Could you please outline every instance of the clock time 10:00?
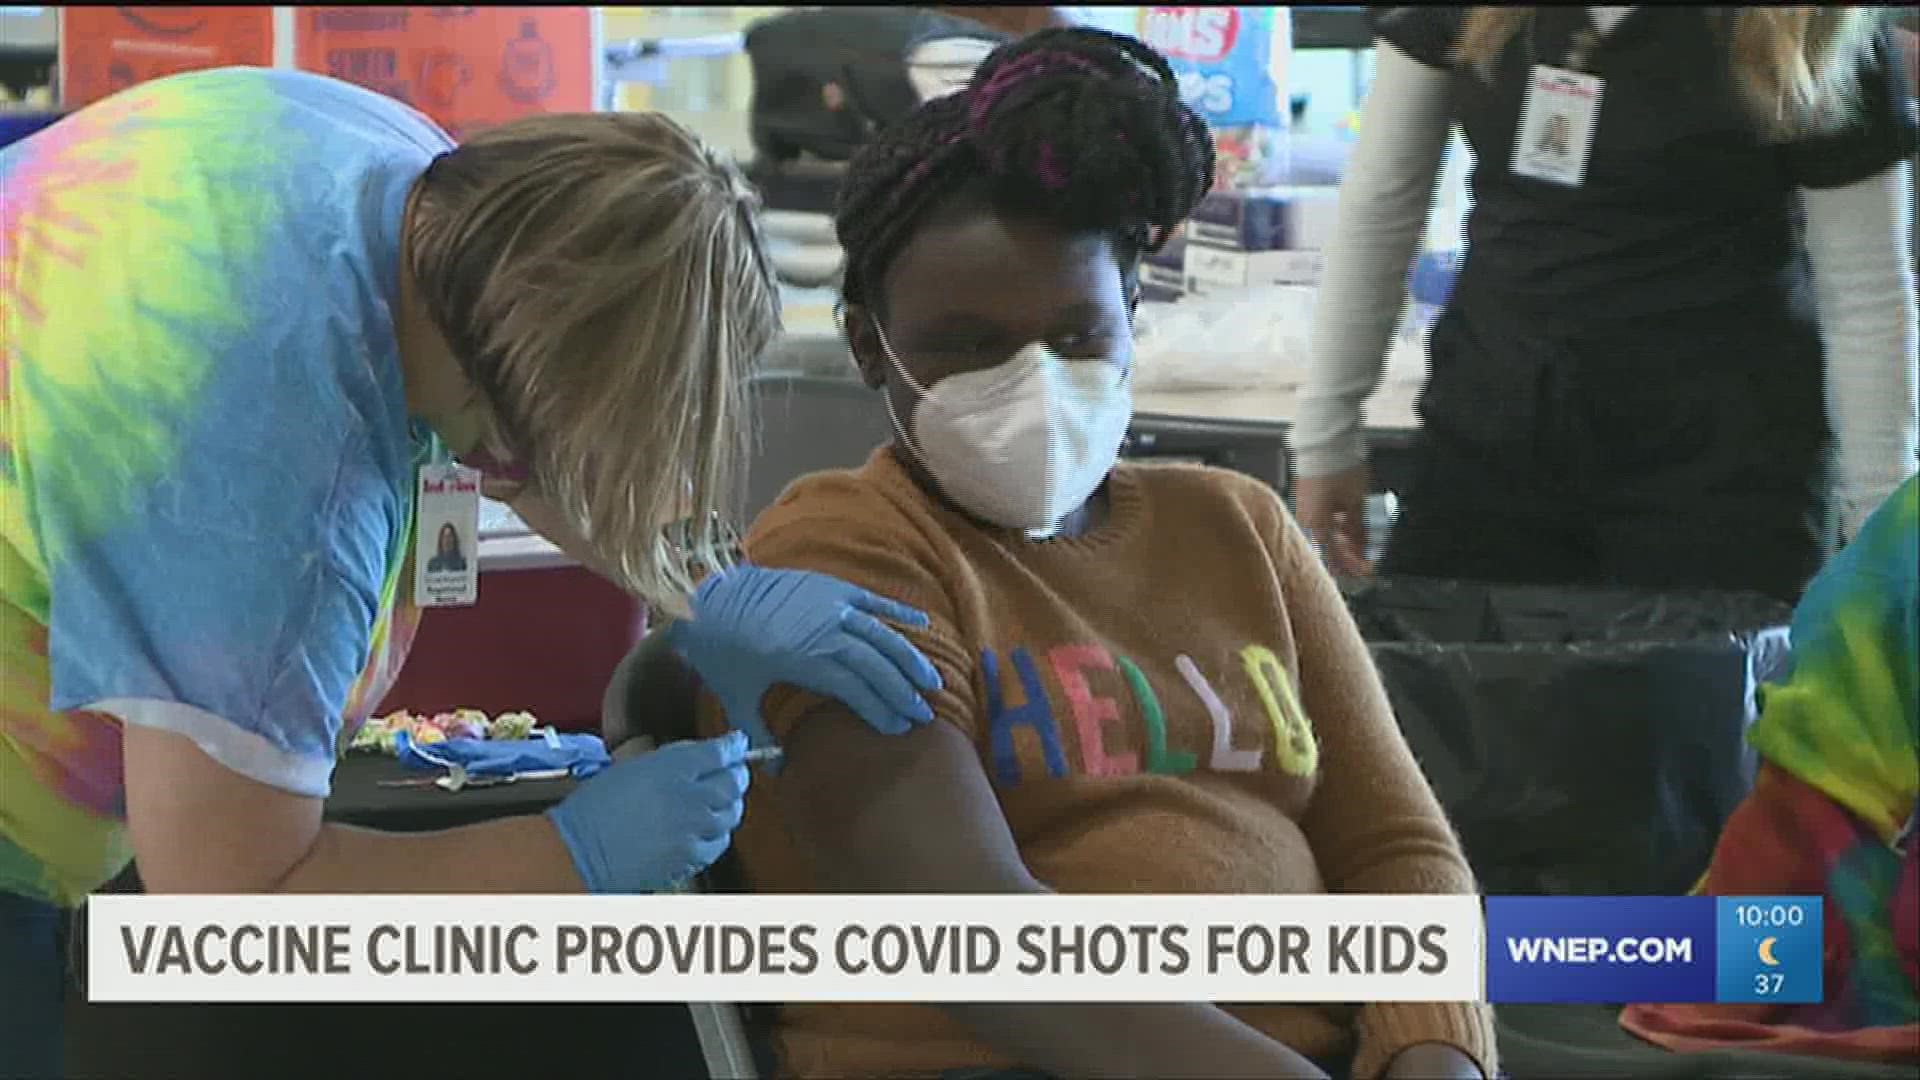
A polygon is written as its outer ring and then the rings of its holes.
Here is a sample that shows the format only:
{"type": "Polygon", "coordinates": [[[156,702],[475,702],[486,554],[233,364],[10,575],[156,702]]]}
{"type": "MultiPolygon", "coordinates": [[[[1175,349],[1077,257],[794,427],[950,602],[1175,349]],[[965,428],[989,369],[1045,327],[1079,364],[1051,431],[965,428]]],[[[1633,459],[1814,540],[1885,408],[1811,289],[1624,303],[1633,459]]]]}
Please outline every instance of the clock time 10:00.
{"type": "Polygon", "coordinates": [[[1806,915],[1804,908],[1798,905],[1782,904],[1741,904],[1734,908],[1736,923],[1743,928],[1794,928],[1802,925],[1806,915]]]}

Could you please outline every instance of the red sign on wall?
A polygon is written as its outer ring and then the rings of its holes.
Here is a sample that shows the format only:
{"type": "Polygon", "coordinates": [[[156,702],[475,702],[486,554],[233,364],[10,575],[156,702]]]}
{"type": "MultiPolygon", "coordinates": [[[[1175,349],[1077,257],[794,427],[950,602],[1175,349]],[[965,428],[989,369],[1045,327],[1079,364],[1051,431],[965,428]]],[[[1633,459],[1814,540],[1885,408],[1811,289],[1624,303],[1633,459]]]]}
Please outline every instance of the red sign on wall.
{"type": "Polygon", "coordinates": [[[590,111],[595,105],[592,10],[585,7],[355,7],[298,7],[295,55],[298,68],[353,82],[411,104],[458,137],[520,117],[545,112],[590,111]]]}
{"type": "Polygon", "coordinates": [[[272,7],[194,6],[67,6],[60,12],[59,79],[64,106],[76,109],[132,85],[186,71],[234,65],[269,66],[273,59],[273,11],[272,7]]]}

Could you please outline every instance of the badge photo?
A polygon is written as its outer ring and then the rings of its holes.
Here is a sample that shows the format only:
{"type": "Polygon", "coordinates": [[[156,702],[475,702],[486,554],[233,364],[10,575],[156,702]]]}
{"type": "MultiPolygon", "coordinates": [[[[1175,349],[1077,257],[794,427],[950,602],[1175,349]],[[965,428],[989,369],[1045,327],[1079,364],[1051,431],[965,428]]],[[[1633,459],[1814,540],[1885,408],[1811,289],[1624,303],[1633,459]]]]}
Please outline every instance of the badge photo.
{"type": "Polygon", "coordinates": [[[1584,182],[1603,88],[1602,80],[1593,75],[1550,66],[1535,66],[1521,111],[1510,167],[1515,174],[1575,188],[1584,182]]]}
{"type": "Polygon", "coordinates": [[[416,496],[415,575],[415,600],[419,607],[467,606],[477,602],[480,472],[452,463],[422,467],[416,496]]]}

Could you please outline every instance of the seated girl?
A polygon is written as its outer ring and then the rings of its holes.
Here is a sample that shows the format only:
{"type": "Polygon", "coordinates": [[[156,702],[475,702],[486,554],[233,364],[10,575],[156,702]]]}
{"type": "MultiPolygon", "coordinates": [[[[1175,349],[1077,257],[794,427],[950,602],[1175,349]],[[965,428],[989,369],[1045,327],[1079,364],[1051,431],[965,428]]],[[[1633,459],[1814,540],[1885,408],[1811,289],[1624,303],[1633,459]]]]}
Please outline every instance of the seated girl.
{"type": "MultiPolygon", "coordinates": [[[[1183,105],[1165,62],[1134,39],[1088,30],[1049,30],[999,49],[960,93],[931,102],[865,147],[852,166],[836,224],[848,257],[844,323],[862,375],[891,415],[897,439],[860,468],[803,478],[759,519],[744,542],[752,563],[829,572],[927,611],[931,625],[908,633],[943,675],[933,722],[897,738],[876,735],[843,705],[777,686],[762,711],[787,750],[783,769],[757,786],[735,845],[751,887],[768,892],[1111,893],[1472,893],[1475,885],[1451,830],[1410,753],[1339,593],[1273,490],[1237,473],[1182,465],[1115,464],[1130,418],[1131,328],[1138,258],[1161,243],[1211,186],[1214,157],[1206,125],[1183,105]]],[[[1064,1076],[1492,1076],[1492,1014],[1482,1005],[1401,1003],[1360,1005],[807,1005],[783,1009],[777,1039],[785,1072],[804,1077],[936,1075],[966,1068],[1021,1067],[1064,1076]]]]}

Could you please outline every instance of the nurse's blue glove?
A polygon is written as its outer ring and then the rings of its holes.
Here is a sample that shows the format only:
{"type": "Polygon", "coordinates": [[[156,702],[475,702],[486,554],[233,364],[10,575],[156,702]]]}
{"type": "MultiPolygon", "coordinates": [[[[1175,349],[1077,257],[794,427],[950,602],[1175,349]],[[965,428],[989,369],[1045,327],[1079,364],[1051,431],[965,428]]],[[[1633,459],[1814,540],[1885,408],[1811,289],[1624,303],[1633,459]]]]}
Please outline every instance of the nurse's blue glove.
{"type": "Polygon", "coordinates": [[[713,740],[675,742],[655,751],[614,764],[579,786],[569,797],[547,811],[590,893],[638,893],[659,891],[675,886],[707,868],[724,853],[742,817],[750,775],[743,756],[749,745],[743,733],[734,732],[713,740]]]}
{"type": "Polygon", "coordinates": [[[926,614],[823,574],[742,565],[704,579],[692,600],[693,617],[670,626],[669,642],[719,700],[733,729],[747,731],[756,747],[775,742],[759,711],[763,695],[773,684],[788,684],[840,701],[882,734],[900,734],[934,717],[921,693],[941,687],[939,672],[901,634],[879,621],[882,617],[914,628],[928,625],[926,614]]]}

